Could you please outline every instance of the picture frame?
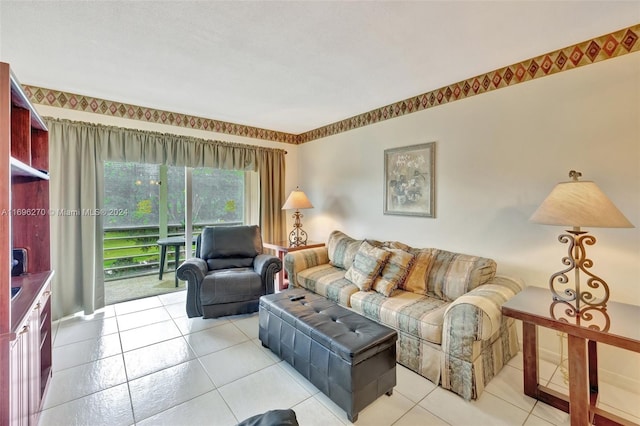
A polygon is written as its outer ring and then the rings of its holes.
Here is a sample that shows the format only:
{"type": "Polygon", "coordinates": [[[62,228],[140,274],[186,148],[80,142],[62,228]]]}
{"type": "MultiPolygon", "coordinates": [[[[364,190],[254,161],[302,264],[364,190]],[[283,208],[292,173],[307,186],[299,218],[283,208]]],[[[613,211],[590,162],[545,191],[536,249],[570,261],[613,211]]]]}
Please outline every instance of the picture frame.
{"type": "Polygon", "coordinates": [[[384,215],[395,215],[414,216],[435,218],[435,156],[436,142],[420,144],[384,150],[384,215]]]}

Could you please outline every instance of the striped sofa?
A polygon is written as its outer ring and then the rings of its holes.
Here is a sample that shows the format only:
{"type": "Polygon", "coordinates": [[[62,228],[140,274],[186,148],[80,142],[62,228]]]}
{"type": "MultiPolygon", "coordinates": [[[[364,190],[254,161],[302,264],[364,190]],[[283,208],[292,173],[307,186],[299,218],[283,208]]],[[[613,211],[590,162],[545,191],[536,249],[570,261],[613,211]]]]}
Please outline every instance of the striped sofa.
{"type": "Polygon", "coordinates": [[[496,262],[490,259],[445,251],[433,248],[413,248],[399,242],[384,242],[354,239],[339,231],[333,231],[326,246],[290,252],[285,256],[284,263],[291,284],[314,292],[398,331],[397,362],[468,400],[478,398],[485,386],[518,351],[517,334],[514,320],[501,316],[501,305],[523,289],[523,284],[517,280],[503,276],[496,276],[496,262]]]}

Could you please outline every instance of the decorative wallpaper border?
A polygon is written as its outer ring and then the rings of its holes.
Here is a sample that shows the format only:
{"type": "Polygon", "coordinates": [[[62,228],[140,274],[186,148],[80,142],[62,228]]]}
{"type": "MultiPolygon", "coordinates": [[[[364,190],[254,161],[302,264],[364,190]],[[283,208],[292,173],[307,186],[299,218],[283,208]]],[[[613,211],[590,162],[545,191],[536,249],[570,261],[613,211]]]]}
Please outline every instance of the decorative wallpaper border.
{"type": "Polygon", "coordinates": [[[299,136],[293,134],[222,121],[179,113],[160,110],[82,95],[28,85],[23,85],[26,94],[33,103],[68,109],[155,123],[202,130],[292,144],[299,144],[299,136]]]}
{"type": "Polygon", "coordinates": [[[640,50],[639,36],[640,32],[640,24],[633,26],[515,64],[511,65],[459,82],[361,114],[301,134],[299,143],[303,143],[412,113],[517,84],[624,55],[640,50]]]}
{"type": "Polygon", "coordinates": [[[405,115],[499,89],[621,56],[640,50],[640,23],[633,26],[483,74],[339,121],[298,135],[178,113],[159,110],[39,87],[24,85],[25,92],[33,103],[155,123],[163,124],[292,144],[300,144],[405,115]]]}

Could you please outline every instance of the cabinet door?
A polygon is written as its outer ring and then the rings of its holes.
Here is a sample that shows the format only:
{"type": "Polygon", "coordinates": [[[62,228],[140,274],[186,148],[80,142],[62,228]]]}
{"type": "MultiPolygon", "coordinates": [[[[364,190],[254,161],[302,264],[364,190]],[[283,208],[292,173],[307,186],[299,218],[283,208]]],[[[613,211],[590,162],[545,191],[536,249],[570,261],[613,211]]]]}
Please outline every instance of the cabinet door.
{"type": "Polygon", "coordinates": [[[26,336],[29,340],[28,345],[28,352],[27,356],[28,364],[28,384],[29,406],[28,410],[29,414],[29,424],[36,426],[39,415],[41,396],[40,392],[41,374],[40,337],[40,304],[38,304],[31,314],[29,321],[29,330],[26,336]]]}
{"type": "Polygon", "coordinates": [[[11,342],[10,357],[10,372],[11,377],[10,390],[11,426],[27,426],[29,421],[29,363],[27,358],[29,350],[29,326],[25,325],[18,334],[15,340],[11,342]]]}

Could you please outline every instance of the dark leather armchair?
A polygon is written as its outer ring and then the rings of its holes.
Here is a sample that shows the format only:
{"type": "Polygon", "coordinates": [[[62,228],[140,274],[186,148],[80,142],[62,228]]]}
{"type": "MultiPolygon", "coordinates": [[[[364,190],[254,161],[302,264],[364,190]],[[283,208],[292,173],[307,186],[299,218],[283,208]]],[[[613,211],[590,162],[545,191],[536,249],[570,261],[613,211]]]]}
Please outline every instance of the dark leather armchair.
{"type": "Polygon", "coordinates": [[[188,281],[186,306],[187,316],[192,317],[216,318],[222,316],[249,313],[258,311],[260,296],[274,292],[274,275],[282,269],[282,263],[276,256],[263,254],[263,248],[260,227],[254,226],[225,226],[205,227],[197,240],[196,257],[187,260],[178,267],[177,274],[180,279],[188,281]]]}

